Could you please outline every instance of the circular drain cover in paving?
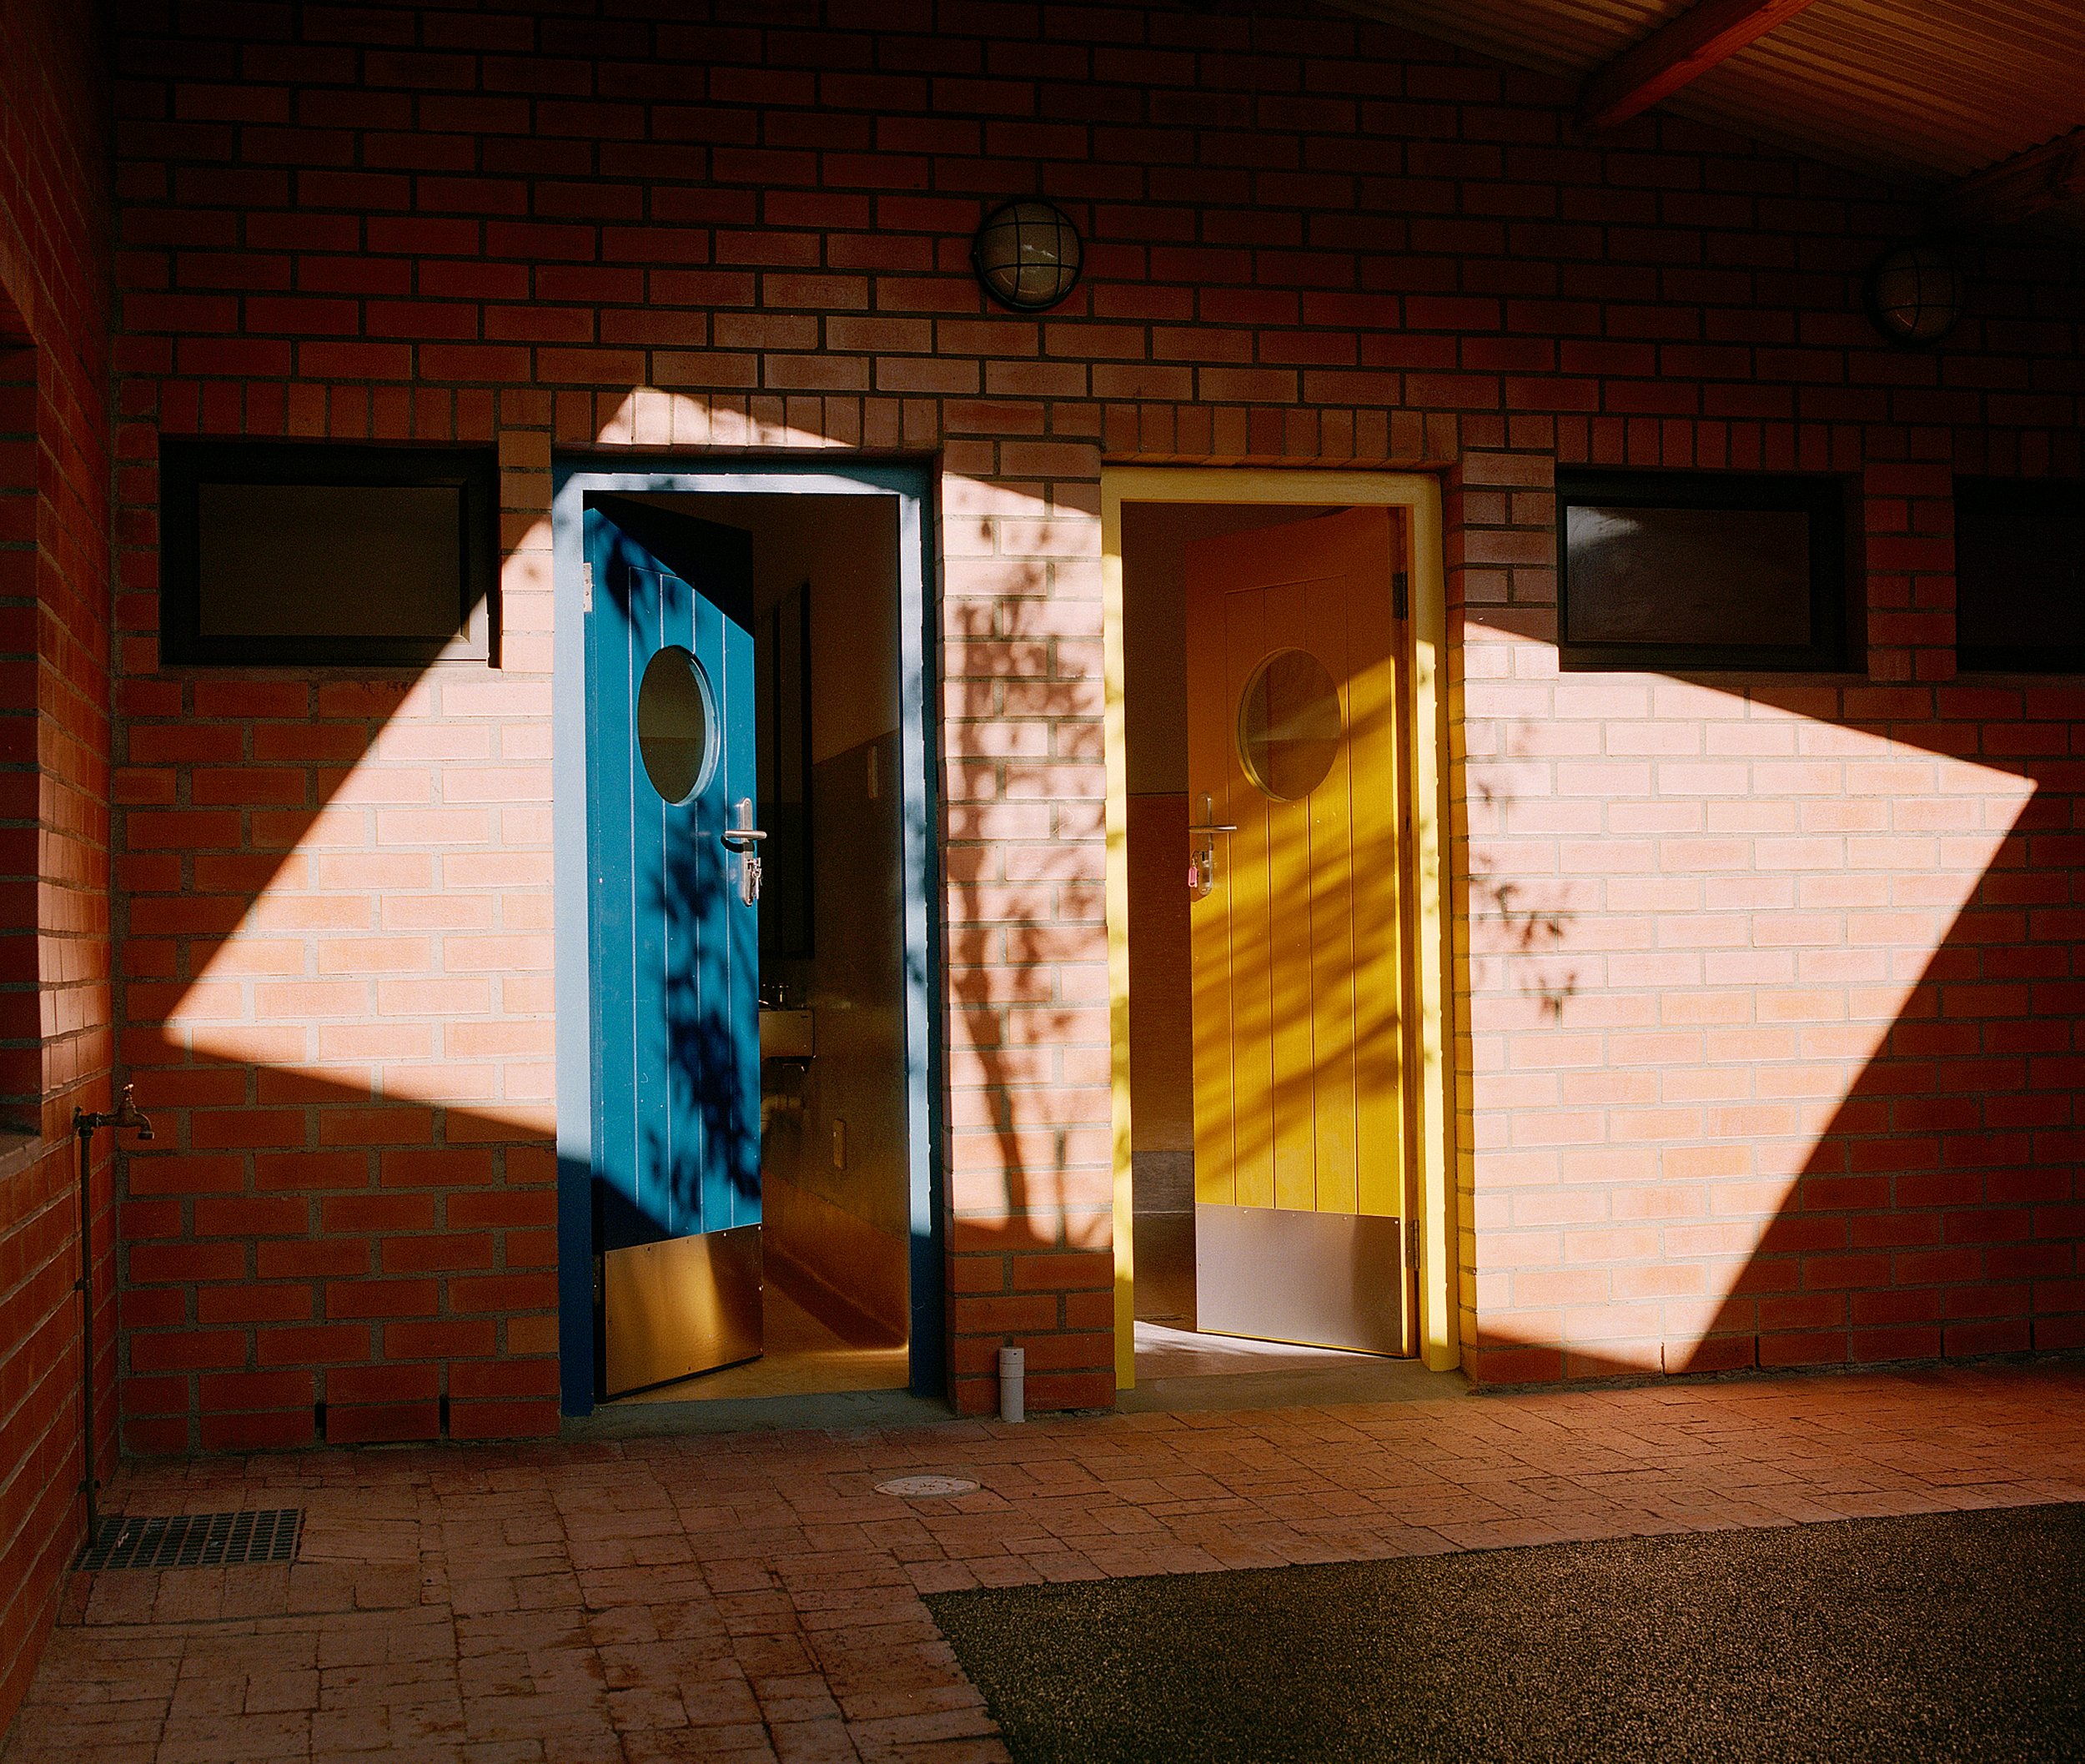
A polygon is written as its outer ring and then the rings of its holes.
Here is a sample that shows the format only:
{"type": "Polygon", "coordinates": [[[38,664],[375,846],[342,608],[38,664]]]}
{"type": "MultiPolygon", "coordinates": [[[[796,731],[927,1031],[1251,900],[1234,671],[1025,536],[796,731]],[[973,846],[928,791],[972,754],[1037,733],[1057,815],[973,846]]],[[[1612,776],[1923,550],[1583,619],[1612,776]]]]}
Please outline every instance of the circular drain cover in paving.
{"type": "Polygon", "coordinates": [[[951,1476],[923,1475],[900,1477],[876,1485],[876,1491],[890,1495],[909,1498],[956,1495],[977,1491],[980,1485],[976,1482],[951,1476]]]}

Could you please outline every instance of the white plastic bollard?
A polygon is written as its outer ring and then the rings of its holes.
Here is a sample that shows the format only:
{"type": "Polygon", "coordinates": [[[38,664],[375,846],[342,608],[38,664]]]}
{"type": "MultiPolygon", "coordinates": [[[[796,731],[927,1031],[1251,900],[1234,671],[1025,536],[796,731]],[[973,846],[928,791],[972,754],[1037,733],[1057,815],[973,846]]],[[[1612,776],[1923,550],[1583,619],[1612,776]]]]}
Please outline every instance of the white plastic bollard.
{"type": "Polygon", "coordinates": [[[998,1354],[1000,1405],[1000,1419],[1004,1422],[1020,1423],[1025,1420],[1024,1376],[1025,1350],[1017,1347],[1002,1347],[998,1354]]]}

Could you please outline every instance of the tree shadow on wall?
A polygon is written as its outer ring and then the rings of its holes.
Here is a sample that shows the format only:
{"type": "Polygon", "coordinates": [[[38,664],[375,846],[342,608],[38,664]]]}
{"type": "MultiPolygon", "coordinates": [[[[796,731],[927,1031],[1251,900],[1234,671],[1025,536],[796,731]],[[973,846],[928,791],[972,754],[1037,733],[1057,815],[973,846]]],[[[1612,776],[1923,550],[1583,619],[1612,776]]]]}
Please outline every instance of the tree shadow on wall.
{"type": "MultiPolygon", "coordinates": [[[[1569,951],[1570,927],[1576,917],[1565,885],[1511,877],[1490,852],[1470,852],[1465,810],[1458,804],[1467,860],[1468,922],[1472,928],[1468,962],[1499,961],[1503,988],[1535,998],[1545,1019],[1560,1024],[1566,1003],[1580,989],[1581,971],[1569,951]]],[[[1470,793],[1489,817],[1502,823],[1511,810],[1512,794],[1490,776],[1478,778],[1470,793]]],[[[1525,725],[1515,725],[1498,761],[1510,765],[1530,758],[1531,736],[1525,725]]]]}
{"type": "Polygon", "coordinates": [[[1098,659],[1084,659],[1053,630],[1043,567],[1019,565],[989,598],[945,597],[942,631],[960,660],[945,666],[946,719],[957,727],[1044,728],[1050,751],[945,756],[944,862],[948,919],[945,949],[952,1048],[973,1070],[950,1088],[953,1394],[966,1410],[992,1405],[998,1343],[1008,1334],[1030,1335],[1027,1383],[1035,1405],[1106,1405],[1113,1395],[1113,1155],[1106,1076],[1058,1075],[1058,1063],[1096,1049],[1095,1018],[1108,1012],[1105,987],[1089,999],[1073,990],[1103,929],[1104,881],[1091,871],[1104,827],[1104,796],[1068,805],[1049,774],[1058,765],[1099,776],[1098,659]],[[1033,1279],[1034,1267],[998,1258],[1061,1258],[1055,1278],[1033,1279]]]}

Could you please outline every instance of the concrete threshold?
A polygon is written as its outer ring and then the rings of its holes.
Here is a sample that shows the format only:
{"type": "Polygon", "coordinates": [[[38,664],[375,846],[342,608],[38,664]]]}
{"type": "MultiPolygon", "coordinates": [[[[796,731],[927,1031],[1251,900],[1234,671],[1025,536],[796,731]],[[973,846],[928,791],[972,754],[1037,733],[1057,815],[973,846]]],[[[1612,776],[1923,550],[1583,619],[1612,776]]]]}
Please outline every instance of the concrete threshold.
{"type": "Polygon", "coordinates": [[[588,1416],[563,1418],[560,1435],[567,1440],[596,1441],[652,1436],[705,1435],[761,1430],[810,1430],[909,1428],[957,1420],[946,1401],[896,1390],[768,1397],[666,1401],[618,1400],[601,1405],[588,1416]]]}
{"type": "Polygon", "coordinates": [[[1229,1373],[1206,1373],[1139,1380],[1134,1388],[1118,1392],[1117,1408],[1124,1413],[1165,1413],[1282,1409],[1458,1399],[1471,1394],[1470,1382],[1460,1371],[1434,1373],[1414,1359],[1379,1359],[1365,1363],[1229,1373]]]}

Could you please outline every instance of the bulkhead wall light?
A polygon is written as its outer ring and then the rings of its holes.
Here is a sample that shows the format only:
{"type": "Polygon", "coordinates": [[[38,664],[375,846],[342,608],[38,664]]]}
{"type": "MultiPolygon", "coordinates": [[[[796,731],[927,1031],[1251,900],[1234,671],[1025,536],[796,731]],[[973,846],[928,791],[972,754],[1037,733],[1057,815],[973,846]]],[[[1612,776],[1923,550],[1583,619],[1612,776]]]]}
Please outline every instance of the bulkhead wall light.
{"type": "Polygon", "coordinates": [[[1037,313],[1059,304],[1078,284],[1083,262],[1083,245],[1074,224],[1058,208],[1040,199],[1019,199],[1002,204],[987,216],[972,240],[972,263],[981,284],[992,299],[1016,312],[1037,313]]]}
{"type": "Polygon", "coordinates": [[[1960,319],[1963,304],[1962,279],[1952,260],[1941,246],[1928,240],[1895,247],[1878,259],[1867,274],[1866,296],[1871,319],[1882,335],[1891,342],[1906,345],[1931,344],[1945,337],[1960,319]]]}

